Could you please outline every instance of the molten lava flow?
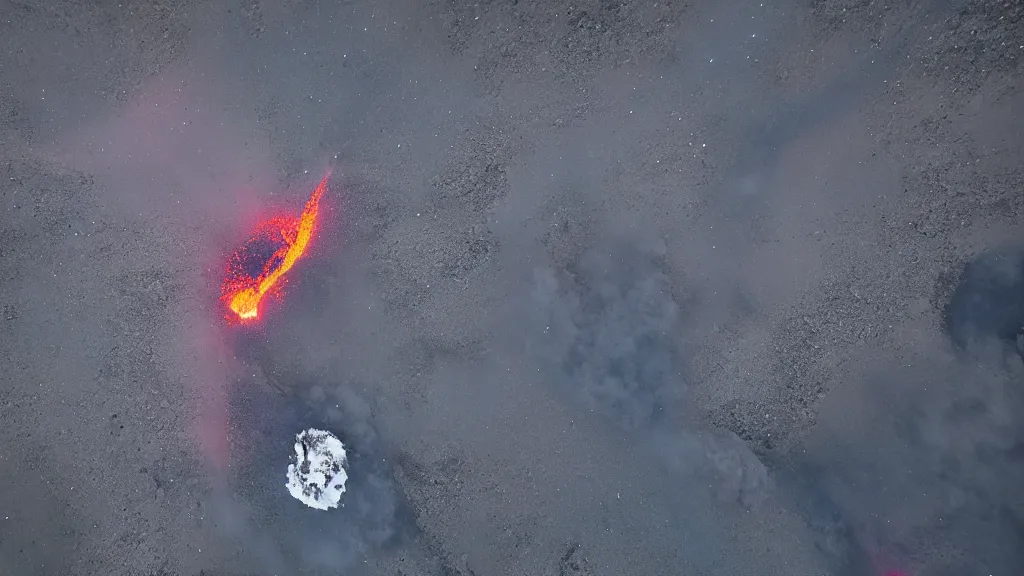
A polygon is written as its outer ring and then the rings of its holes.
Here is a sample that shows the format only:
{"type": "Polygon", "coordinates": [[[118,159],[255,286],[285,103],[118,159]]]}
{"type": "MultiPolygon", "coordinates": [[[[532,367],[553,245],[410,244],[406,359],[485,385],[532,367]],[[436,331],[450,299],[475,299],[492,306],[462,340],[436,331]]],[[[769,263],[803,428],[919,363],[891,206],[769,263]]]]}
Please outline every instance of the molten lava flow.
{"type": "Polygon", "coordinates": [[[318,185],[307,202],[302,213],[297,217],[276,217],[261,223],[245,246],[234,253],[228,268],[228,276],[222,287],[222,299],[230,310],[242,321],[258,318],[260,303],[264,295],[271,291],[282,277],[304,253],[311,239],[319,208],[319,202],[327,186],[328,174],[318,185]]]}

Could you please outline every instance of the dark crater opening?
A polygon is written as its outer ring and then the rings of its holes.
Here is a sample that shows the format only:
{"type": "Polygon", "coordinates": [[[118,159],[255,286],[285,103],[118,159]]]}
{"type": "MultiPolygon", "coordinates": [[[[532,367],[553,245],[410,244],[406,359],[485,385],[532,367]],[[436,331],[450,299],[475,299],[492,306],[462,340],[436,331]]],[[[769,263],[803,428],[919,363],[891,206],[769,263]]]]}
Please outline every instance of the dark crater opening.
{"type": "Polygon", "coordinates": [[[283,257],[274,254],[285,245],[284,239],[279,236],[275,237],[266,233],[262,233],[247,241],[244,246],[232,255],[230,263],[230,269],[233,276],[237,277],[258,278],[267,269],[271,269],[279,265],[283,257]],[[272,258],[279,261],[271,262],[272,258]]]}

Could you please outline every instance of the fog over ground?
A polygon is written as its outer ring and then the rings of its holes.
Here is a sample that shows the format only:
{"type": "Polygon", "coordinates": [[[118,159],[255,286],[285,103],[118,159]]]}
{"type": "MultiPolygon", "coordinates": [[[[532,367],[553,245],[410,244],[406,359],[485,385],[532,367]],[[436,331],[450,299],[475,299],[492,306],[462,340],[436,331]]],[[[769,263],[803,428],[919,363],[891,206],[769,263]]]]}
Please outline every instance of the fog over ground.
{"type": "Polygon", "coordinates": [[[872,0],[511,2],[248,0],[135,3],[0,0],[0,189],[3,198],[0,251],[0,574],[195,576],[256,574],[521,575],[1011,575],[1024,573],[1024,331],[1024,202],[1021,74],[1024,3],[973,0],[884,3],[872,0]],[[262,218],[298,211],[325,173],[331,174],[313,243],[252,326],[230,324],[218,299],[228,257],[262,218]],[[314,510],[290,497],[284,483],[296,432],[328,429],[346,444],[349,478],[341,509],[314,510]]]}

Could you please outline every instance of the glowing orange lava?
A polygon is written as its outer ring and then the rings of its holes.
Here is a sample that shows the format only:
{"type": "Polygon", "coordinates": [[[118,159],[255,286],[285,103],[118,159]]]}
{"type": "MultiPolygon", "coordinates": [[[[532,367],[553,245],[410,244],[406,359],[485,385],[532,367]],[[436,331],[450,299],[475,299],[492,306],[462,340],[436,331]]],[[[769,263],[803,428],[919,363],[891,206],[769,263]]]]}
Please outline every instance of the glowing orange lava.
{"type": "Polygon", "coordinates": [[[327,187],[328,175],[317,185],[299,217],[276,217],[259,224],[247,244],[234,253],[228,266],[228,275],[222,287],[222,299],[230,310],[242,321],[249,321],[258,318],[262,297],[277,287],[279,281],[303,255],[312,237],[319,209],[319,202],[327,187]]]}

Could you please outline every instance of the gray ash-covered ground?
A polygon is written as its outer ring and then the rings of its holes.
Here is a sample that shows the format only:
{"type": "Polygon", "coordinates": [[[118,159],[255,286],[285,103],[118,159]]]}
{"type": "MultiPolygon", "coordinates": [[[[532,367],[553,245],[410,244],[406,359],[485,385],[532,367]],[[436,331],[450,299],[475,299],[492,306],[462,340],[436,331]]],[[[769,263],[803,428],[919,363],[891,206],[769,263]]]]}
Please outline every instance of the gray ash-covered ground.
{"type": "Polygon", "coordinates": [[[343,574],[459,575],[537,574],[878,575],[894,570],[916,576],[1024,573],[1023,459],[1024,419],[1022,92],[1024,4],[1016,0],[889,3],[874,0],[487,2],[190,1],[130,4],[0,1],[0,328],[0,573],[53,575],[343,574]],[[328,165],[334,168],[318,235],[255,326],[228,326],[218,296],[232,250],[244,243],[254,216],[301,204],[328,165]],[[310,510],[288,495],[283,478],[295,433],[310,426],[333,430],[352,448],[345,508],[310,510]]]}

